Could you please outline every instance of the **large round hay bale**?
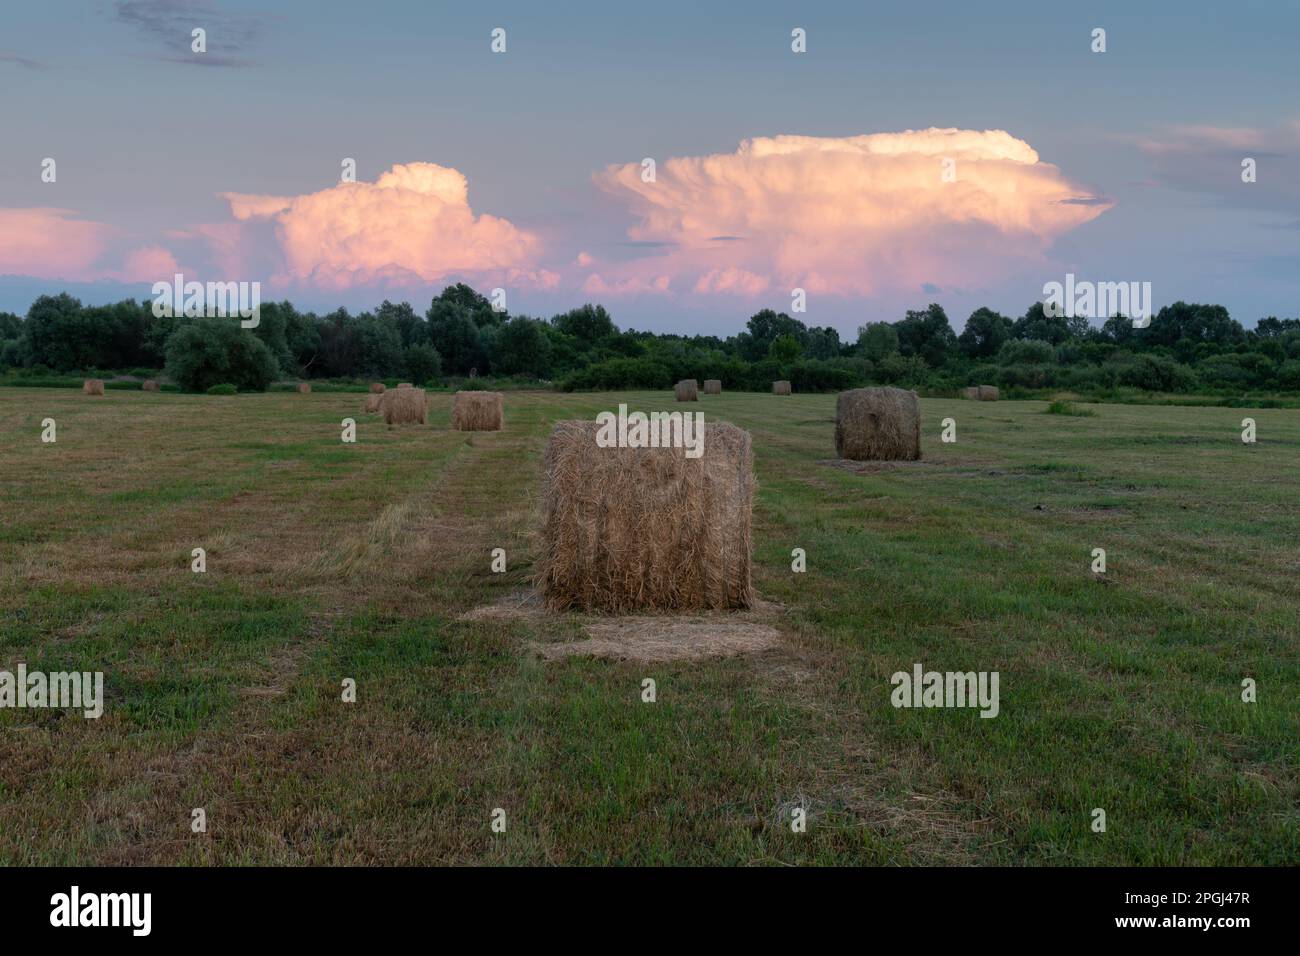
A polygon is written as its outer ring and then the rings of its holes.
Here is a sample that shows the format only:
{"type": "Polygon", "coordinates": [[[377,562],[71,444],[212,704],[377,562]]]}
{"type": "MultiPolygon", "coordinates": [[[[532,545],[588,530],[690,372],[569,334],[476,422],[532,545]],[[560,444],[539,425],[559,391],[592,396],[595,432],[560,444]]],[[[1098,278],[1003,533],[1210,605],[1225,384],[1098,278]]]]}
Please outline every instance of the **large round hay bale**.
{"type": "Polygon", "coordinates": [[[685,448],[641,448],[599,447],[596,437],[602,425],[591,421],[561,421],[555,425],[544,453],[543,540],[536,583],[552,609],[576,608],[613,613],[641,610],[688,610],[745,608],[754,598],[750,575],[752,503],[755,487],[750,433],[726,422],[705,423],[701,457],[687,458],[685,448]]]}
{"type": "Polygon", "coordinates": [[[376,413],[381,412],[384,395],[383,393],[371,393],[366,396],[364,411],[367,413],[376,413]]]}
{"type": "Polygon", "coordinates": [[[675,388],[674,387],[676,400],[680,402],[689,401],[698,401],[699,393],[698,382],[694,379],[687,379],[676,383],[675,388]]]}
{"type": "Polygon", "coordinates": [[[835,439],[837,455],[841,458],[861,461],[882,460],[917,460],[921,457],[919,400],[915,392],[891,387],[871,387],[851,390],[838,394],[835,439]]]}
{"type": "Polygon", "coordinates": [[[159,383],[155,380],[146,380],[142,383],[141,390],[144,391],[159,391],[160,389],[159,383]]]}
{"type": "Polygon", "coordinates": [[[491,431],[500,430],[503,426],[503,412],[504,398],[502,393],[485,391],[459,391],[454,395],[451,413],[452,429],[464,431],[491,431]]]}
{"type": "Polygon", "coordinates": [[[381,382],[372,382],[369,386],[369,393],[380,394],[385,393],[386,386],[381,382]]]}
{"type": "Polygon", "coordinates": [[[963,387],[962,392],[963,398],[969,400],[979,400],[979,386],[963,387]]]}
{"type": "Polygon", "coordinates": [[[407,382],[403,382],[398,384],[397,388],[402,389],[408,389],[413,387],[412,383],[407,382]]]}
{"type": "Polygon", "coordinates": [[[301,394],[307,394],[311,392],[311,384],[304,382],[297,383],[297,392],[301,394]]]}
{"type": "Polygon", "coordinates": [[[984,401],[997,401],[1000,397],[999,388],[989,385],[980,385],[978,388],[979,400],[984,401]]]}
{"type": "Polygon", "coordinates": [[[720,380],[710,379],[703,382],[703,390],[704,394],[721,394],[722,389],[720,380]]]}
{"type": "Polygon", "coordinates": [[[789,381],[773,381],[772,392],[776,395],[792,395],[791,385],[789,381]]]}
{"type": "Polygon", "coordinates": [[[385,392],[381,397],[380,407],[387,425],[417,423],[422,425],[426,423],[426,398],[424,389],[410,388],[400,388],[395,390],[385,392]]]}
{"type": "Polygon", "coordinates": [[[83,382],[83,394],[88,395],[93,395],[104,396],[105,392],[104,381],[100,379],[85,379],[83,382]]]}

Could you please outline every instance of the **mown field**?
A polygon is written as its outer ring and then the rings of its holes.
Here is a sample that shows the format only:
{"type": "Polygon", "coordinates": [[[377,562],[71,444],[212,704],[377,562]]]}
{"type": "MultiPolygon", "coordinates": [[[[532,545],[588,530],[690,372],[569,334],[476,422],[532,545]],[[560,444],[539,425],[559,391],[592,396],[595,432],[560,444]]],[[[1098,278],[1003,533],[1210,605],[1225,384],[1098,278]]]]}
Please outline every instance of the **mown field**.
{"type": "Polygon", "coordinates": [[[508,393],[506,431],[472,436],[448,430],[449,394],[432,394],[430,426],[390,430],[360,413],[360,394],[201,396],[115,392],[96,399],[61,389],[0,390],[0,669],[103,670],[108,701],[99,721],[66,711],[0,710],[0,862],[8,864],[670,864],[1297,864],[1300,853],[1300,411],[1097,405],[1091,418],[1044,414],[1046,402],[922,401],[925,462],[859,471],[832,466],[834,396],[706,395],[701,410],[752,430],[760,488],[755,505],[755,579],[781,640],[760,654],[648,664],[577,656],[548,661],[537,647],[583,637],[584,616],[462,617],[527,589],[536,552],[540,455],[552,421],[617,407],[672,408],[668,393],[508,393]],[[927,669],[1000,672],[1000,716],[982,720],[974,710],[892,708],[889,675],[919,662],[927,669]],[[357,444],[340,442],[340,419],[359,419],[357,444]],[[1094,547],[1108,551],[1104,579],[1089,571],[1094,547]],[[1244,415],[1258,422],[1258,444],[1240,442],[1244,415]],[[192,548],[207,549],[207,574],[190,572],[192,548]],[[793,807],[808,810],[807,833],[790,832],[793,807]],[[194,807],[207,810],[208,833],[190,832],[194,807]],[[943,418],[956,419],[957,443],[939,442],[943,418]],[[490,572],[494,547],[507,549],[507,573],[490,572]],[[1258,681],[1258,703],[1241,702],[1244,677],[1258,681]],[[807,550],[807,573],[791,573],[794,547],[807,550]],[[57,443],[40,442],[45,417],[57,420],[57,443]],[[358,702],[340,700],[343,679],[356,679],[358,702]],[[1107,832],[1092,832],[1092,808],[1106,809],[1107,832]],[[641,702],[644,677],[656,679],[657,702],[641,702]],[[505,834],[488,827],[496,807],[507,811],[505,834]]]}

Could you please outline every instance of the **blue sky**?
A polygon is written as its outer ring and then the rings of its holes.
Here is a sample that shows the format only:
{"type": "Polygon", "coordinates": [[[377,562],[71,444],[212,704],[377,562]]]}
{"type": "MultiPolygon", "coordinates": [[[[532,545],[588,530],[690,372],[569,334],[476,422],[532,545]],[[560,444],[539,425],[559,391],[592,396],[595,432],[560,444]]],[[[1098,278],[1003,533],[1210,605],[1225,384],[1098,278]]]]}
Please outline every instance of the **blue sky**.
{"type": "MultiPolygon", "coordinates": [[[[45,229],[40,215],[0,217],[0,309],[22,312],[39,293],[67,289],[91,302],[149,295],[149,272],[167,256],[210,279],[224,267],[194,227],[219,224],[241,252],[238,277],[284,283],[263,293],[317,308],[365,308],[389,296],[420,306],[451,280],[509,289],[511,310],[545,315],[595,298],[605,303],[621,326],[731,333],[758,307],[790,308],[789,286],[807,276],[828,276],[801,318],[851,333],[860,324],[940,301],[957,327],[980,304],[1018,315],[1065,271],[1103,281],[1150,280],[1157,306],[1177,299],[1220,302],[1248,326],[1264,315],[1300,315],[1300,102],[1294,40],[1300,33],[1300,7],[1273,3],[999,4],[745,3],[570,4],[55,2],[7,5],[0,45],[0,210],[59,209],[102,230],[76,233],[90,248],[72,265],[45,268],[18,250],[18,228],[45,229]],[[785,136],[845,138],[928,129],[1004,130],[1059,170],[1063,185],[1114,205],[1085,223],[1055,224],[1009,240],[986,222],[981,230],[908,220],[895,244],[909,256],[890,278],[892,237],[880,222],[836,222],[826,241],[840,250],[823,270],[806,227],[783,232],[781,216],[801,216],[799,204],[783,194],[775,221],[716,214],[719,204],[752,170],[735,156],[741,141],[785,136]],[[319,246],[291,245],[289,211],[236,227],[226,193],[293,198],[335,188],[342,156],[356,158],[358,180],[371,184],[396,164],[428,163],[458,171],[468,184],[468,215],[498,217],[510,225],[511,251],[467,258],[414,251],[387,268],[344,276],[319,246]],[[646,200],[625,184],[592,177],[654,156],[676,196],[655,207],[664,216],[747,223],[743,251],[692,252],[691,228],[647,222],[646,200]],[[756,294],[701,292],[706,272],[735,269],[751,280],[756,294]],[[702,185],[668,159],[722,157],[719,181],[702,185]],[[209,30],[208,60],[189,53],[189,24],[209,30]],[[847,281],[855,263],[845,250],[859,250],[871,283],[847,281]],[[1258,182],[1241,184],[1239,162],[1248,155],[1258,162],[1258,182]],[[493,27],[507,29],[507,53],[488,49],[493,27]],[[793,27],[807,30],[807,54],[790,52],[793,27]],[[58,161],[56,183],[39,178],[45,156],[58,161]],[[1106,29],[1106,53],[1089,50],[1094,27],[1106,29]]],[[[419,240],[436,246],[498,242],[500,232],[466,231],[419,240]]],[[[343,237],[375,267],[388,238],[371,232],[343,237]]],[[[322,200],[301,229],[332,229],[336,211],[322,200]]],[[[862,197],[855,185],[843,208],[851,219],[862,197]]],[[[50,243],[71,247],[52,222],[50,243]]]]}

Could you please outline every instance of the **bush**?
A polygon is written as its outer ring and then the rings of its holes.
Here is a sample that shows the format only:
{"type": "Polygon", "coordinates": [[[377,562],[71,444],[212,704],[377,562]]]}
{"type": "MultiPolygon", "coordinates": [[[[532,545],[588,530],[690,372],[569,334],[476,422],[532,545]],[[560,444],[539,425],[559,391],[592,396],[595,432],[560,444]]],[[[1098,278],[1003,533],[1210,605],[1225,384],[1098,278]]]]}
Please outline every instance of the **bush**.
{"type": "Polygon", "coordinates": [[[793,364],[791,369],[789,379],[795,392],[800,393],[823,391],[842,391],[853,387],[862,382],[853,373],[823,360],[807,360],[793,364]]]}
{"type": "Polygon", "coordinates": [[[441,374],[441,358],[435,348],[426,344],[415,344],[406,349],[404,358],[407,375],[412,383],[418,386],[428,384],[439,378],[441,374]]]}
{"type": "Polygon", "coordinates": [[[1141,389],[1146,391],[1167,392],[1192,391],[1197,385],[1196,375],[1190,368],[1164,356],[1148,355],[1135,356],[1131,361],[1119,365],[1119,384],[1141,389]]]}
{"type": "Polygon", "coordinates": [[[210,395],[221,395],[225,396],[237,394],[237,388],[232,384],[224,383],[210,386],[205,392],[210,395]]]}
{"type": "Polygon", "coordinates": [[[1081,408],[1068,401],[1056,400],[1051,402],[1046,410],[1047,414],[1083,417],[1088,417],[1096,415],[1094,411],[1090,409],[1081,408]]]}
{"type": "Polygon", "coordinates": [[[1000,348],[996,358],[998,363],[1005,366],[1028,364],[1053,364],[1056,359],[1056,350],[1049,342],[1033,339],[1008,341],[1000,348]]]}
{"type": "Polygon", "coordinates": [[[672,373],[664,364],[647,359],[615,358],[594,364],[569,376],[562,385],[565,391],[582,390],[663,389],[673,385],[672,373]]]}
{"type": "Polygon", "coordinates": [[[272,352],[264,342],[229,318],[210,318],[188,321],[178,327],[167,341],[166,356],[166,369],[169,376],[187,391],[205,391],[214,385],[229,383],[242,390],[265,391],[278,373],[279,366],[272,352]]]}

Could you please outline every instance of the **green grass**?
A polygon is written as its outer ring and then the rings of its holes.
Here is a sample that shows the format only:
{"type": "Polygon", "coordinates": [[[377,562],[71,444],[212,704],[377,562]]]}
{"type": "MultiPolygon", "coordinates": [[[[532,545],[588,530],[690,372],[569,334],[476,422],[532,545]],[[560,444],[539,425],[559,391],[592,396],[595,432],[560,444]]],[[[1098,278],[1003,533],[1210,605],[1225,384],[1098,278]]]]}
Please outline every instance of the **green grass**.
{"type": "Polygon", "coordinates": [[[578,636],[583,619],[464,621],[459,615],[528,585],[536,550],[540,453],[552,422],[617,407],[674,409],[669,393],[575,394],[511,392],[504,433],[467,435],[447,430],[450,395],[431,394],[430,426],[389,430],[359,410],[361,396],[344,392],[216,397],[118,391],[101,398],[37,387],[0,392],[0,668],[104,670],[108,702],[98,722],[60,711],[0,710],[0,863],[161,864],[686,863],[1279,864],[1300,862],[1300,587],[1300,413],[1257,409],[1258,444],[1241,444],[1240,410],[1167,406],[1093,406],[1091,417],[1045,415],[1046,402],[922,400],[924,462],[857,473],[821,463],[833,456],[834,396],[709,395],[698,409],[752,431],[760,486],[755,508],[755,581],[763,598],[779,603],[780,648],[754,657],[647,665],[578,658],[546,663],[529,649],[548,628],[578,636]],[[891,707],[889,675],[917,662],[932,670],[999,671],[1002,713],[891,707]],[[339,442],[342,418],[359,420],[357,445],[339,442]],[[508,573],[489,573],[491,548],[507,549],[508,573]],[[191,808],[207,809],[209,833],[190,833],[191,808]],[[208,573],[190,572],[191,548],[207,549],[208,573]],[[787,825],[794,806],[810,811],[806,834],[787,825]],[[1242,678],[1258,681],[1258,703],[1240,702],[1242,678]],[[642,678],[657,680],[658,703],[640,702],[642,678]],[[43,418],[57,420],[58,443],[40,443],[43,418]],[[1096,547],[1108,552],[1104,579],[1089,571],[1096,547]],[[488,829],[494,807],[507,810],[506,834],[488,829]],[[1107,833],[1090,831],[1092,808],[1107,810],[1107,833]],[[794,547],[807,550],[807,573],[790,572],[794,547]],[[946,417],[957,419],[957,443],[938,440],[946,417]],[[343,679],[357,681],[357,704],[340,702],[343,679]]]}
{"type": "Polygon", "coordinates": [[[1092,417],[1097,413],[1091,409],[1081,407],[1068,400],[1053,400],[1047,405],[1046,414],[1080,417],[1092,417]]]}

